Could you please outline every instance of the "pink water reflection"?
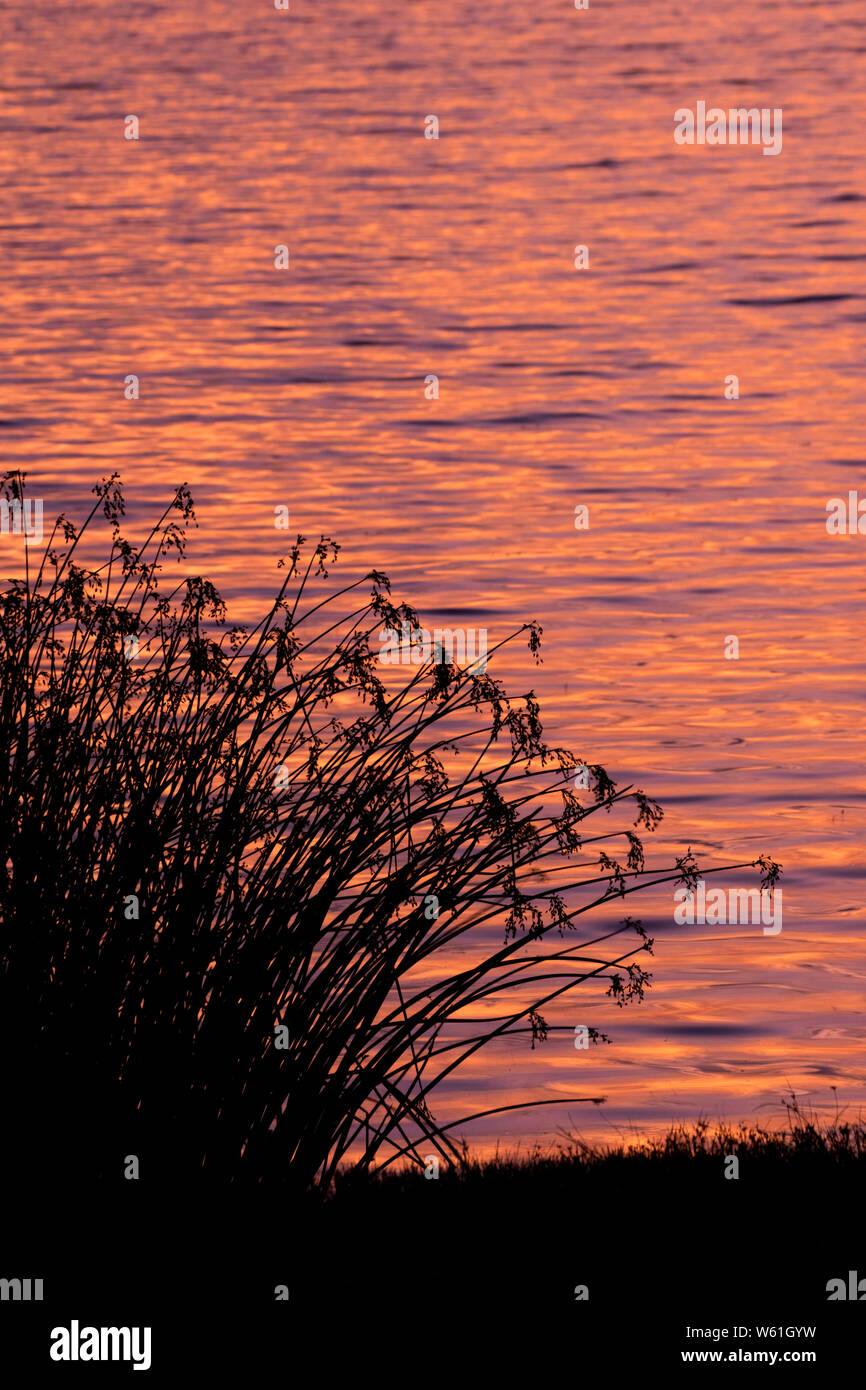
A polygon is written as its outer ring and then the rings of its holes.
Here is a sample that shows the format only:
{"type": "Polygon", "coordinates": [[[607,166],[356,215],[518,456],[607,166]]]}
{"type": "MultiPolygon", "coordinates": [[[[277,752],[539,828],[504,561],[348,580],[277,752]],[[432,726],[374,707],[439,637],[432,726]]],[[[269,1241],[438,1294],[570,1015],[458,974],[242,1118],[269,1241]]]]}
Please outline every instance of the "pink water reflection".
{"type": "MultiPolygon", "coordinates": [[[[488,627],[493,637],[532,617],[545,628],[544,666],[537,672],[521,647],[498,673],[540,695],[548,733],[649,790],[668,810],[654,852],[661,863],[690,844],[711,862],[772,852],[785,866],[785,930],[674,928],[669,893],[639,905],[657,945],[653,988],[645,1005],[622,1013],[591,993],[564,1006],[544,1048],[509,1042],[476,1061],[441,1102],[445,1118],[515,1100],[603,1093],[605,1106],[526,1111],[467,1130],[483,1145],[547,1137],[571,1121],[590,1138],[664,1126],[671,1118],[772,1116],[789,1088],[823,1106],[865,1100],[862,781],[864,538],[827,536],[825,502],[866,483],[863,447],[864,207],[862,159],[866,17],[858,4],[654,8],[628,0],[577,13],[565,3],[411,6],[350,0],[291,9],[186,2],[168,7],[82,3],[63,15],[16,9],[3,37],[4,332],[0,403],[6,466],[25,466],[49,510],[79,509],[95,478],[118,467],[139,518],[179,480],[190,481],[201,518],[190,559],[224,589],[236,617],[254,615],[275,581],[274,506],[288,504],[294,529],[337,536],[349,571],[381,567],[428,621],[488,627]],[[784,152],[674,147],[672,111],[702,96],[717,104],[783,107],[784,152]],[[610,1031],[615,1046],[578,1054],[571,1037],[579,1021],[610,1031]],[[122,140],[123,116],[140,115],[141,141],[122,140]],[[273,270],[275,244],[291,246],[291,271],[273,270]],[[591,246],[590,271],[573,270],[574,244],[591,246]],[[426,113],[439,114],[441,140],[422,139],[426,113]],[[126,374],[140,376],[141,400],[123,399],[126,374]],[[574,530],[574,505],[590,506],[590,530],[574,530]],[[723,660],[726,635],[739,636],[740,661],[723,660]],[[426,374],[440,377],[439,401],[424,400],[426,374]],[[739,376],[740,400],[723,399],[727,374],[739,376]]],[[[7,570],[17,542],[0,537],[7,570]]]]}

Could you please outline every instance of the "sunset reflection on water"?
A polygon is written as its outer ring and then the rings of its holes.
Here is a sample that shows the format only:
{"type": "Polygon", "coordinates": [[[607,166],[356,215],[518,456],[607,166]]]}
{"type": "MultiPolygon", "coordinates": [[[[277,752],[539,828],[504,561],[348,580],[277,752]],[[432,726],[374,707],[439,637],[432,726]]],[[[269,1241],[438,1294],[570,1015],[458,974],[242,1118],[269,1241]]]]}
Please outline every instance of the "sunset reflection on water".
{"type": "MultiPolygon", "coordinates": [[[[466,1128],[477,1145],[547,1142],[561,1125],[607,1140],[694,1117],[777,1118],[787,1090],[824,1109],[866,1098],[863,911],[863,537],[827,535],[826,501],[866,486],[863,446],[864,206],[862,148],[866,14],[851,0],[831,6],[650,7],[627,0],[576,12],[565,3],[410,6],[391,0],[291,7],[82,3],[62,14],[14,7],[2,41],[3,332],[0,413],[6,467],[24,467],[47,512],[81,513],[95,479],[117,468],[130,498],[130,531],[182,480],[190,482],[200,520],[187,559],[220,586],[236,619],[255,616],[276,585],[275,506],[288,505],[293,531],[338,538],[347,575],[382,568],[428,624],[488,628],[491,642],[530,618],[544,627],[541,668],[516,644],[494,671],[512,690],[535,688],[549,737],[647,790],[668,813],[650,846],[653,862],[669,863],[689,845],[704,864],[772,855],[784,865],[785,929],[676,927],[667,889],[631,905],[657,943],[646,1003],[621,1011],[591,988],[550,1013],[556,1030],[540,1048],[509,1039],[478,1055],[441,1097],[441,1118],[545,1096],[605,1095],[605,1105],[531,1109],[466,1128]],[[772,160],[753,148],[675,148],[672,111],[701,97],[714,104],[784,108],[784,152],[772,160]],[[582,1054],[572,1044],[578,1022],[609,1031],[614,1044],[582,1054]],[[122,139],[126,114],[140,116],[140,141],[122,139]],[[573,269],[575,244],[590,246],[590,269],[573,269]],[[422,138],[426,114],[439,115],[440,140],[422,138]],[[274,246],[290,247],[290,270],[273,269],[274,246]],[[127,374],[140,377],[140,400],[123,399],[127,374]],[[740,660],[723,659],[727,635],[739,636],[740,660]],[[424,378],[439,376],[439,400],[425,400],[424,378]],[[589,530],[573,527],[578,504],[590,507],[589,530]],[[739,377],[740,399],[723,397],[728,374],[739,377]]],[[[19,542],[0,537],[7,571],[19,542]]]]}

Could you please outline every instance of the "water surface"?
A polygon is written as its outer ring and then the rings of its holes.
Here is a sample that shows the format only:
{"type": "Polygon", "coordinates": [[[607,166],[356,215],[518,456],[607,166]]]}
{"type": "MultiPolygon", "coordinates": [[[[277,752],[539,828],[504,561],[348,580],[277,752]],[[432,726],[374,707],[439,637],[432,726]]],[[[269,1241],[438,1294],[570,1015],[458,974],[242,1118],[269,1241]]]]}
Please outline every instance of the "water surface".
{"type": "Polygon", "coordinates": [[[273,507],[288,505],[293,530],[338,537],[348,572],[381,567],[429,622],[488,628],[492,639],[531,617],[545,628],[542,668],[521,647],[497,670],[515,689],[536,688],[549,736],[649,790],[668,810],[654,853],[660,863],[689,844],[710,863],[771,853],[784,864],[784,929],[675,927],[667,890],[639,903],[656,944],[655,985],[643,1006],[621,1012],[591,991],[563,1006],[543,1048],[511,1040],[477,1061],[442,1101],[444,1118],[513,1101],[604,1094],[603,1107],[550,1106],[482,1122],[466,1131],[481,1144],[546,1142],[561,1124],[600,1138],[698,1116],[775,1117],[789,1088],[822,1109],[866,1099],[863,902],[863,625],[865,537],[826,534],[826,500],[866,486],[864,427],[866,16],[860,3],[667,6],[615,0],[578,13],[564,0],[431,5],[395,0],[292,1],[290,14],[248,3],[113,5],[88,1],[67,8],[7,5],[0,48],[3,332],[0,410],[5,466],[25,466],[48,509],[79,511],[95,478],[118,468],[138,518],[186,479],[199,505],[192,563],[220,584],[236,617],[252,616],[272,590],[281,546],[273,507]],[[696,103],[783,108],[784,146],[778,159],[751,148],[675,147],[672,112],[696,103]],[[609,1030],[615,1045],[586,1054],[572,1047],[575,1022],[609,1030]],[[590,269],[574,270],[574,245],[590,247],[590,269]],[[590,529],[574,530],[574,506],[589,505],[590,529]],[[140,140],[122,138],[126,115],[139,116],[140,140]],[[440,140],[423,139],[426,115],[439,116],[440,140]],[[140,400],[124,400],[126,375],[140,377],[140,400]],[[290,269],[274,270],[275,245],[289,246],[290,269]],[[723,398],[727,375],[739,376],[740,399],[723,398]],[[429,373],[439,377],[439,400],[424,399],[429,373]],[[739,637],[739,661],[722,655],[730,634],[739,637]]]}

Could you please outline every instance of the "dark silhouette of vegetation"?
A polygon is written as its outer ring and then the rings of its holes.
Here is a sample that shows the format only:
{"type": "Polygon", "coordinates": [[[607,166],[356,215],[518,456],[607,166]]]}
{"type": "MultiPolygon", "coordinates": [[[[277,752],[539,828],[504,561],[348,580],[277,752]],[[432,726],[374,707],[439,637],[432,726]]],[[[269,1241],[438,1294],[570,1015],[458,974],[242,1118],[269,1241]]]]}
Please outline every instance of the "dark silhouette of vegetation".
{"type": "MultiPolygon", "coordinates": [[[[866,1163],[866,1120],[847,1120],[838,1111],[832,1119],[824,1119],[792,1096],[783,1099],[787,1121],[780,1125],[740,1122],[711,1124],[705,1117],[692,1124],[674,1124],[662,1135],[641,1137],[630,1143],[592,1144],[564,1131],[559,1142],[544,1149],[537,1145],[525,1153],[502,1154],[478,1160],[465,1145],[459,1161],[439,1171],[444,1201],[448,1191],[476,1200],[483,1200],[496,1204],[504,1193],[524,1189],[522,1201],[562,1189],[574,1190],[576,1183],[590,1187],[615,1186],[622,1194],[642,1192],[646,1183],[659,1181],[672,1188],[716,1182],[731,1155],[740,1160],[744,1180],[777,1182],[789,1175],[804,1183],[850,1175],[860,1182],[866,1163]]],[[[424,1174],[405,1167],[360,1184],[355,1173],[341,1174],[333,1190],[335,1205],[373,1197],[384,1204],[425,1200],[424,1174]]]]}
{"type": "MultiPolygon", "coordinates": [[[[149,1182],[274,1180],[326,1190],[349,1160],[361,1174],[435,1153],[447,1162],[460,1159],[454,1128],[438,1125],[430,1105],[436,1087],[491,1040],[522,1033],[533,1047],[547,1036],[544,1006],[580,984],[598,982],[619,1005],[640,999],[650,978],[634,958],[653,947],[637,920],[581,931],[592,909],[662,881],[694,883],[698,870],[690,853],[662,871],[648,871],[638,830],[653,830],[662,812],[640,789],[617,788],[601,766],[591,766],[591,792],[577,794],[573,753],[546,746],[534,695],[513,701],[487,672],[458,668],[445,651],[384,676],[374,644],[382,626],[420,628],[412,608],[392,602],[387,577],[377,571],[335,589],[327,581],[340,547],[324,536],[310,548],[300,535],[284,562],[282,585],[264,617],[250,628],[227,625],[224,603],[210,582],[194,575],[167,587],[163,570],[172,550],[181,558],[193,500],[183,486],[143,542],[133,545],[122,535],[123,499],[116,475],[97,484],[95,503],[80,528],[60,516],[37,562],[30,554],[0,595],[1,723],[9,767],[0,787],[3,1051],[3,1112],[10,1138],[5,1160],[18,1173],[121,1179],[126,1156],[136,1155],[149,1182]],[[104,559],[85,561],[100,512],[112,528],[104,559]],[[631,806],[631,821],[605,821],[631,806]]],[[[21,501],[24,478],[6,474],[5,496],[21,501]]],[[[537,658],[540,630],[529,623],[521,630],[537,658]]],[[[774,883],[778,866],[760,859],[764,884],[774,883]]]]}
{"type": "Polygon", "coordinates": [[[364,1249],[364,1278],[351,1289],[354,1306],[375,1316],[377,1292],[394,1284],[395,1251],[402,1254],[408,1233],[420,1249],[401,1309],[411,1326],[421,1298],[425,1316],[438,1309],[446,1326],[464,1312],[475,1320],[487,1314],[491,1327],[518,1325],[516,1337],[503,1332],[509,1360],[524,1332],[521,1317],[553,1336],[563,1323],[570,1353],[591,1354],[600,1339],[607,1368],[616,1347],[629,1365],[644,1358],[656,1339],[673,1342],[668,1362],[678,1362],[687,1327],[735,1326],[737,1310],[776,1311],[766,1322],[813,1325],[828,1306],[828,1281],[855,1269],[864,1277],[861,1201],[866,1155],[866,1122],[860,1117],[809,1114],[791,1099],[786,1121],[676,1125],[660,1136],[591,1146],[565,1130],[557,1144],[481,1160],[464,1153],[461,1163],[443,1166],[435,1182],[409,1167],[368,1178],[354,1172],[341,1173],[328,1200],[312,1205],[292,1273],[300,1297],[309,1280],[322,1289],[334,1267],[352,1269],[351,1252],[364,1249]]]}

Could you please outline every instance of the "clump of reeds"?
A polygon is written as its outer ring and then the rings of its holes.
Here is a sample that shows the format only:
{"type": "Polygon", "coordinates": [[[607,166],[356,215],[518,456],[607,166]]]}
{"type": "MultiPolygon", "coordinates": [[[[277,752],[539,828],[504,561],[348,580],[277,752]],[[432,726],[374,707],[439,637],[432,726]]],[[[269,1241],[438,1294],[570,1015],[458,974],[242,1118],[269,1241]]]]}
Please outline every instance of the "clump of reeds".
{"type": "MultiPolygon", "coordinates": [[[[690,854],[650,875],[636,829],[653,830],[662,812],[639,790],[618,787],[595,765],[589,795],[575,792],[573,753],[545,746],[535,697],[512,701],[488,673],[456,667],[443,652],[384,684],[374,645],[381,627],[420,626],[412,608],[392,603],[387,577],[376,571],[336,589],[325,584],[340,547],[325,537],[308,549],[299,535],[275,599],[255,626],[227,626],[223,599],[198,575],[166,586],[163,569],[171,550],[181,556],[193,502],[183,486],[143,542],[134,545],[121,534],[124,505],[116,474],[95,487],[97,500],[80,528],[60,516],[40,556],[0,592],[0,726],[9,764],[0,786],[3,1046],[3,1097],[8,1164],[50,1172],[60,1151],[62,1171],[77,1178],[119,1176],[128,1155],[137,1155],[143,1176],[175,1184],[199,1176],[327,1186],[348,1156],[365,1172],[433,1151],[447,1160],[460,1154],[429,1106],[436,1086],[487,1042],[520,1031],[534,1044],[545,1037],[544,1004],[585,982],[598,981],[619,1004],[641,998],[649,977],[633,958],[653,945],[633,919],[576,937],[581,918],[598,905],[666,879],[693,883],[698,869],[690,854]],[[82,559],[101,512],[112,530],[100,563],[82,559]],[[635,819],[588,836],[588,821],[629,803],[635,819]],[[582,867],[553,886],[539,871],[578,856],[582,867]],[[452,947],[474,947],[457,968],[452,947]],[[618,839],[624,861],[601,845],[618,839]]],[[[24,479],[6,474],[5,494],[20,502],[24,479]]],[[[530,623],[521,629],[536,654],[540,631],[530,623]]],[[[779,871],[760,859],[766,883],[779,871]]]]}

